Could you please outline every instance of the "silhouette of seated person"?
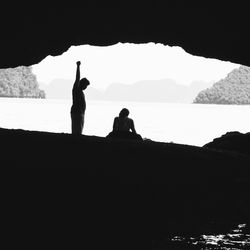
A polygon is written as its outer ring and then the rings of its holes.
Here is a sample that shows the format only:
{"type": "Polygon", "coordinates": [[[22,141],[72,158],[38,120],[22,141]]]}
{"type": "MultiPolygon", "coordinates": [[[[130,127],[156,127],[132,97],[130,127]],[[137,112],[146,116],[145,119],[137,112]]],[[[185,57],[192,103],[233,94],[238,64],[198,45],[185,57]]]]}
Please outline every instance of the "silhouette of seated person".
{"type": "Polygon", "coordinates": [[[129,139],[142,140],[142,137],[138,134],[137,134],[135,129],[134,122],[131,118],[127,117],[129,116],[129,110],[125,108],[123,108],[120,112],[118,117],[115,117],[113,124],[113,131],[106,137],[111,138],[120,138],[129,139]]]}

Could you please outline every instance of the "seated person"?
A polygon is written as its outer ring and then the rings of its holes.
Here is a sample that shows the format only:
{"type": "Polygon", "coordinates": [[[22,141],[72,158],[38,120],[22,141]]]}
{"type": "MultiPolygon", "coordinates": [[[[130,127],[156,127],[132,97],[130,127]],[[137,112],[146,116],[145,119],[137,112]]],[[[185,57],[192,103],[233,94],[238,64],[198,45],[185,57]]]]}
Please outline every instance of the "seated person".
{"type": "Polygon", "coordinates": [[[113,131],[106,137],[113,138],[122,138],[133,139],[142,140],[142,137],[138,134],[137,134],[135,129],[134,122],[131,118],[128,117],[129,114],[129,110],[125,108],[123,108],[120,112],[118,117],[115,117],[113,124],[113,131]]]}

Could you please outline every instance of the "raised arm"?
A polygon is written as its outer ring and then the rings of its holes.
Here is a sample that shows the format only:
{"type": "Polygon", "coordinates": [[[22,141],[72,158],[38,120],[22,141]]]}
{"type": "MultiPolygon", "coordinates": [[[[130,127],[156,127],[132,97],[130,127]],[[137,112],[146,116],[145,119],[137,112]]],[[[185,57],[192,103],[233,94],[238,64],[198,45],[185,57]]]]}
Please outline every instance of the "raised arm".
{"type": "Polygon", "coordinates": [[[74,86],[78,86],[80,79],[80,67],[81,63],[82,62],[78,61],[77,61],[76,65],[77,63],[76,76],[74,86]]]}

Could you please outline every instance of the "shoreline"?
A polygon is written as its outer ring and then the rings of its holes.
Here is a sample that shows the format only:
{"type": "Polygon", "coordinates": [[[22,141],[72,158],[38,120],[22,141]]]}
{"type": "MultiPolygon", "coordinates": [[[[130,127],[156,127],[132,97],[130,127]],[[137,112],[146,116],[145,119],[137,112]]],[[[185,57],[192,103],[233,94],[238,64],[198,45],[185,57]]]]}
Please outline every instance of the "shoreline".
{"type": "MultiPolygon", "coordinates": [[[[143,138],[147,138],[154,141],[202,146],[207,143],[229,131],[236,131],[247,132],[249,127],[247,117],[242,115],[246,112],[250,112],[250,107],[224,106],[202,105],[164,104],[159,104],[155,105],[149,104],[140,104],[136,105],[127,103],[106,103],[89,101],[87,105],[85,126],[84,131],[87,135],[106,136],[111,131],[114,118],[117,114],[124,106],[131,110],[131,118],[134,119],[135,125],[138,132],[143,138]]],[[[8,128],[61,133],[70,133],[70,128],[71,124],[70,117],[70,113],[71,101],[54,100],[18,99],[12,100],[0,99],[2,107],[6,107],[0,112],[1,123],[1,127],[8,128]]]]}

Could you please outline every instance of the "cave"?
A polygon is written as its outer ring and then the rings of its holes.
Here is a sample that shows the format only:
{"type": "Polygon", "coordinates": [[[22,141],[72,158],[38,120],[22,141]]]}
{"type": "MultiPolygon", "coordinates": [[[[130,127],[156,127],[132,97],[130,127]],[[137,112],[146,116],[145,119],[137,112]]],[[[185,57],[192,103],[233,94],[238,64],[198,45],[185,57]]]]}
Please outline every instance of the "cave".
{"type": "MultiPolygon", "coordinates": [[[[164,248],[164,244],[172,249],[187,249],[192,246],[175,245],[172,241],[163,243],[165,238],[181,234],[195,234],[223,232],[236,224],[250,222],[249,189],[250,185],[249,152],[225,151],[221,149],[202,148],[175,144],[147,143],[140,145],[134,142],[117,141],[113,142],[97,137],[77,137],[69,135],[1,129],[1,152],[4,157],[1,164],[6,170],[14,169],[6,178],[8,223],[10,244],[28,247],[49,246],[78,246],[96,249],[103,247],[126,249],[141,249],[164,248]],[[79,160],[84,163],[79,167],[79,160]]],[[[167,1],[163,5],[155,1],[145,1],[141,3],[113,3],[90,1],[85,1],[78,6],[45,4],[36,3],[33,7],[23,3],[15,6],[5,5],[0,20],[2,25],[0,68],[9,68],[23,65],[28,66],[38,63],[48,55],[57,56],[68,50],[70,46],[87,44],[101,46],[113,45],[119,42],[140,43],[153,42],[171,46],[180,46],[190,54],[232,62],[250,66],[248,24],[248,9],[244,4],[228,3],[223,5],[208,3],[201,6],[167,1]]],[[[249,144],[249,137],[236,135],[236,145],[244,144],[244,150],[249,144]]]]}
{"type": "Polygon", "coordinates": [[[167,4],[154,3],[153,1],[146,1],[142,3],[125,3],[118,4],[98,3],[94,1],[85,1],[78,8],[68,5],[39,5],[35,8],[24,4],[15,8],[11,6],[4,7],[6,11],[1,15],[0,20],[3,25],[2,31],[0,68],[13,67],[23,65],[31,65],[39,62],[48,55],[59,55],[65,51],[72,45],[86,44],[103,46],[110,45],[120,42],[140,43],[155,42],[171,46],[180,46],[190,54],[229,61],[249,66],[250,62],[248,52],[249,37],[247,32],[248,15],[246,6],[229,3],[224,6],[209,4],[192,6],[190,3],[179,6],[177,1],[167,4]]]}

